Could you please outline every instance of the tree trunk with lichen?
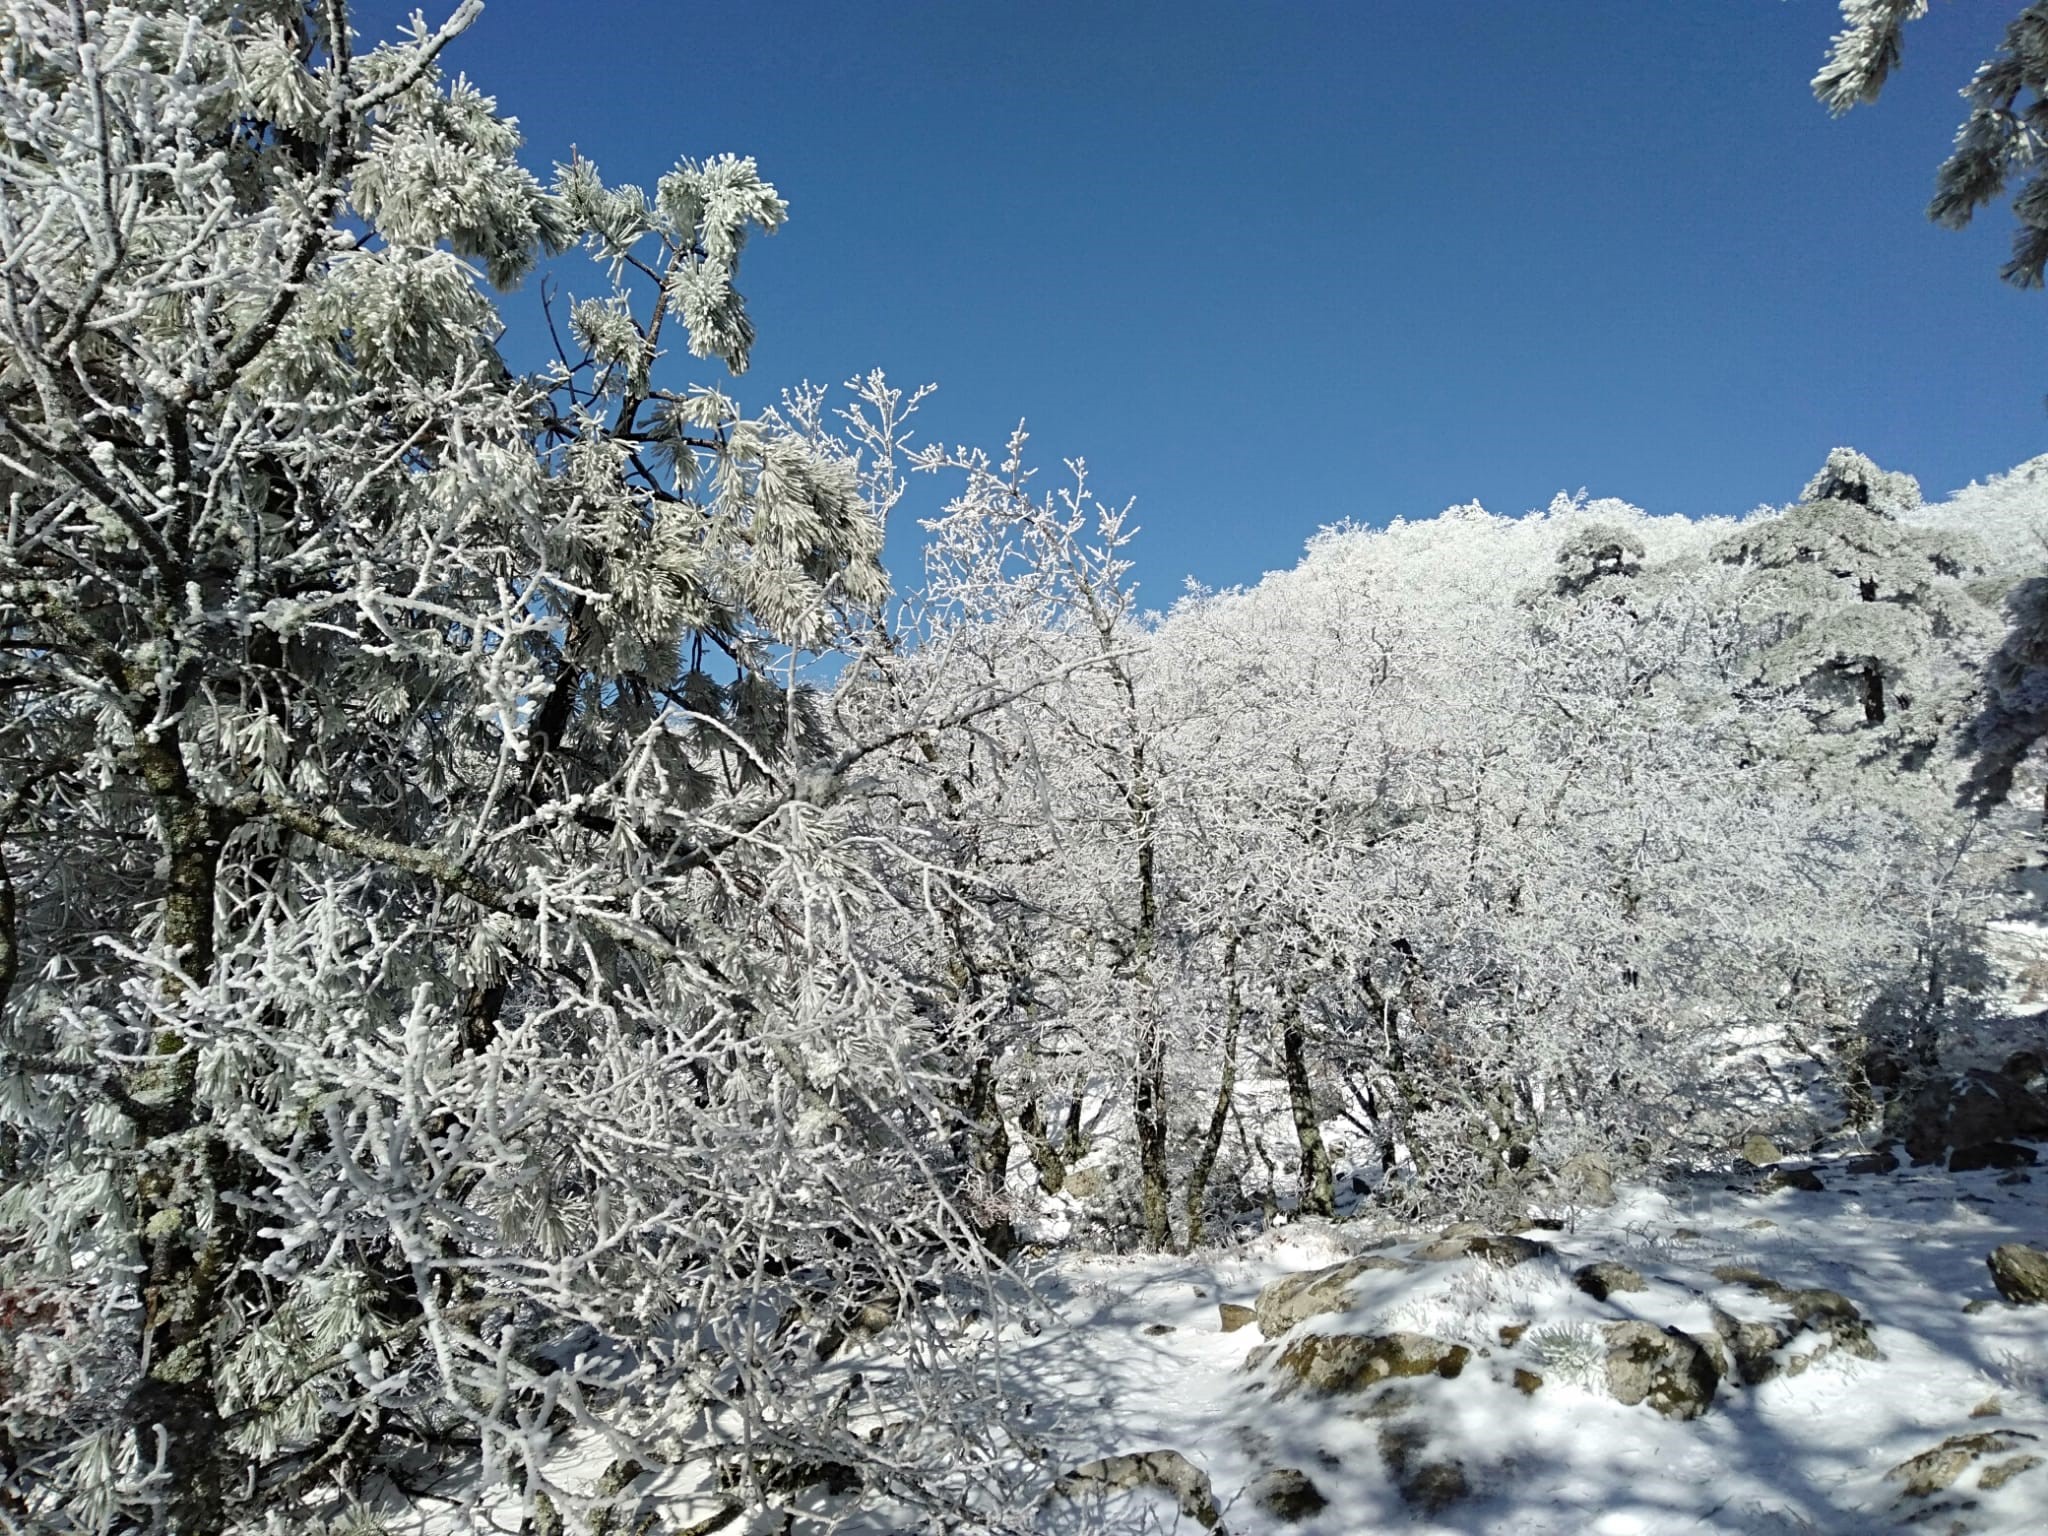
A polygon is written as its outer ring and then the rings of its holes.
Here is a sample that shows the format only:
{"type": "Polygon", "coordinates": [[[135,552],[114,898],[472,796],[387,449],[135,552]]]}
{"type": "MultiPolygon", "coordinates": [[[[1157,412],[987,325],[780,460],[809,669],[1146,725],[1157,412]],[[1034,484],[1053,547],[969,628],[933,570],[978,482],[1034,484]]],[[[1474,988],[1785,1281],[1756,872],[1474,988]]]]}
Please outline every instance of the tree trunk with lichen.
{"type": "Polygon", "coordinates": [[[189,990],[206,987],[216,954],[215,899],[226,826],[222,815],[205,804],[187,774],[175,728],[164,728],[139,740],[135,753],[153,802],[166,871],[160,948],[172,968],[161,988],[149,1060],[132,1075],[126,1091],[148,1111],[147,1148],[134,1193],[142,1272],[141,1377],[128,1401],[126,1419],[145,1468],[160,1459],[165,1476],[159,1517],[126,1527],[208,1536],[222,1528],[226,1470],[223,1421],[215,1391],[214,1324],[240,1236],[233,1211],[221,1200],[226,1150],[197,1103],[196,1044],[177,1028],[176,1014],[189,990]]]}

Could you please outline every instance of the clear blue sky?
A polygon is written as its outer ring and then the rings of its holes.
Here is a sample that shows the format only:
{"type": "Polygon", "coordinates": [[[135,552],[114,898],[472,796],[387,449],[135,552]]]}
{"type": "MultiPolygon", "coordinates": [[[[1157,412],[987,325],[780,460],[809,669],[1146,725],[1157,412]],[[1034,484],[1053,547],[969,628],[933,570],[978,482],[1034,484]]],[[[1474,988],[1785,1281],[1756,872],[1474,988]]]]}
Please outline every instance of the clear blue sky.
{"type": "MultiPolygon", "coordinates": [[[[1221,586],[1291,563],[1320,524],[1426,515],[1465,499],[1516,512],[1580,485],[1664,512],[1731,513],[1792,497],[1834,444],[1851,443],[1941,493],[2048,449],[2048,298],[1998,281],[2011,216],[2001,207],[1962,235],[1932,227],[1922,211],[1963,106],[1956,95],[2020,1],[1944,5],[1908,31],[1906,64],[1881,103],[1832,120],[1807,89],[1837,19],[1833,0],[1357,0],[1346,3],[778,3],[704,7],[651,0],[495,0],[448,58],[521,120],[537,172],[578,146],[611,179],[650,183],[680,155],[752,153],[794,208],[784,232],[749,246],[741,280],[763,338],[740,400],[765,404],[783,384],[883,367],[899,382],[937,381],[927,435],[996,445],[1021,415],[1046,459],[1085,455],[1103,492],[1138,498],[1145,593],[1163,604],[1187,575],[1221,586]]],[[[357,6],[363,31],[386,34],[408,3],[357,6]]],[[[538,320],[537,289],[505,300],[514,326],[538,320]]]]}

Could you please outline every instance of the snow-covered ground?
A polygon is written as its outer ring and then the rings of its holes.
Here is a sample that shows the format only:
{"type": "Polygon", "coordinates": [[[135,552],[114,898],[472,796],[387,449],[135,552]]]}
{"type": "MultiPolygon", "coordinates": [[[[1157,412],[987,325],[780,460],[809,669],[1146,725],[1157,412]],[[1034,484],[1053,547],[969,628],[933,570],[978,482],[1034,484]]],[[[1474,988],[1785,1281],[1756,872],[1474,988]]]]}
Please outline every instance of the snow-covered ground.
{"type": "MultiPolygon", "coordinates": [[[[1527,1231],[1556,1250],[1510,1268],[1469,1257],[1362,1274],[1349,1311],[1299,1322],[1291,1335],[1405,1331],[1465,1345],[1471,1356],[1454,1380],[1430,1375],[1327,1396],[1295,1389],[1271,1359],[1246,1369],[1262,1340],[1258,1325],[1223,1332],[1218,1303],[1250,1304],[1269,1281],[1371,1252],[1401,1260],[1429,1235],[1374,1232],[1366,1223],[1300,1223],[1224,1254],[1195,1258],[1100,1257],[1059,1261],[1043,1281],[1059,1320],[1015,1352],[1017,1410],[1065,1467],[1120,1453],[1174,1449],[1208,1475],[1227,1530],[1341,1536],[1387,1529],[1531,1536],[1916,1530],[2008,1536],[2048,1533],[2048,1306],[2015,1307],[1998,1300],[1984,1259],[2000,1243],[2048,1244],[2048,1171],[2024,1181],[1931,1169],[1855,1175],[1841,1161],[1819,1165],[1826,1192],[1762,1191],[1751,1172],[1625,1193],[1611,1209],[1576,1213],[1568,1231],[1527,1231]],[[1780,1374],[1753,1387],[1724,1379],[1704,1415],[1681,1421],[1609,1396],[1597,1344],[1601,1325],[1634,1317],[1712,1339],[1712,1308],[1748,1321],[1788,1315],[1736,1271],[1749,1269],[1788,1288],[1836,1291],[1863,1315],[1880,1360],[1833,1348],[1794,1375],[1792,1361],[1827,1341],[1811,1331],[1779,1351],[1780,1374]],[[1326,1505],[1290,1524],[1256,1507],[1247,1486],[1279,1467],[1304,1473],[1326,1505]],[[1955,1436],[1986,1436],[1957,1452],[1963,1466],[1948,1488],[1915,1496],[1893,1469],[1955,1436]],[[1574,1269],[1601,1260],[1638,1270],[1645,1288],[1596,1301],[1573,1282],[1574,1269]],[[1430,1512],[1397,1486],[1419,1464],[1458,1470],[1437,1492],[1466,1491],[1430,1512]],[[1544,1378],[1527,1393],[1514,1384],[1517,1369],[1544,1378]]],[[[1199,1529],[1170,1497],[1154,1492],[1052,1502],[1048,1517],[1083,1530],[1199,1529]]]]}

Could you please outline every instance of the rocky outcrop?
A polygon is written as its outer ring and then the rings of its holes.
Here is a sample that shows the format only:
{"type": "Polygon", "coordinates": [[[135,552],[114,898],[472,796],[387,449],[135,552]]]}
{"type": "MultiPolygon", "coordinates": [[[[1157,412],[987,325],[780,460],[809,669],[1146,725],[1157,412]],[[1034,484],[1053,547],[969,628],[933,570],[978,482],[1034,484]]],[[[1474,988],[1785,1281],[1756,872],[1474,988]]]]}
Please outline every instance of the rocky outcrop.
{"type": "Polygon", "coordinates": [[[1405,1270],[1410,1266],[1397,1259],[1381,1255],[1369,1255],[1334,1266],[1287,1276],[1263,1288],[1254,1302],[1253,1311],[1263,1337],[1277,1338],[1310,1317],[1347,1311],[1351,1286],[1363,1275],[1374,1270],[1405,1270]]]}
{"type": "Polygon", "coordinates": [[[2006,1244],[1996,1249],[1986,1258],[1994,1284],[2004,1300],[2017,1305],[2048,1305],[2048,1253],[2018,1244],[2006,1244]]]}
{"type": "Polygon", "coordinates": [[[1184,1515],[1210,1531],[1219,1527],[1220,1516],[1209,1477],[1174,1449],[1158,1449],[1106,1457],[1080,1465],[1060,1480],[1051,1492],[1054,1497],[1074,1498],[1104,1495],[1154,1487],[1171,1495],[1184,1515]]]}
{"type": "Polygon", "coordinates": [[[1710,1355],[1697,1341],[1676,1329],[1662,1329],[1639,1320],[1608,1324],[1603,1333],[1608,1351],[1605,1370],[1608,1392],[1625,1405],[1646,1404],[1664,1417],[1689,1420],[1707,1412],[1719,1383],[1719,1374],[1710,1355]]]}
{"type": "Polygon", "coordinates": [[[1435,1376],[1454,1378],[1460,1374],[1471,1354],[1465,1346],[1414,1333],[1394,1332],[1376,1335],[1309,1335],[1295,1339],[1281,1353],[1274,1367],[1286,1380],[1283,1392],[1299,1388],[1323,1395],[1358,1392],[1393,1378],[1435,1376]]]}

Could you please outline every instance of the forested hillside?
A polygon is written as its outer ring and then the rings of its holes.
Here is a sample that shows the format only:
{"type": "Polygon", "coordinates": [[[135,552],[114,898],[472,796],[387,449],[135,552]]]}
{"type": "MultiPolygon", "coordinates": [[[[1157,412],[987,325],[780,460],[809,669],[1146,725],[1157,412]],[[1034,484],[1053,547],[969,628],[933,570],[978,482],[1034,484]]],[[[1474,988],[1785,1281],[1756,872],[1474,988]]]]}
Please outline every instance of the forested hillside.
{"type": "Polygon", "coordinates": [[[1618,1185],[1728,1166],[1744,1145],[1863,1147],[1887,1139],[1925,1165],[2047,1130],[2037,1017],[2021,1005],[2044,793],[2038,632],[2048,485],[2040,459],[1932,505],[1880,443],[1816,451],[1812,481],[1741,520],[1663,516],[1581,493],[1520,517],[1464,505],[1416,522],[1362,502],[1257,585],[1162,598],[1132,580],[1141,517],[1073,461],[1038,470],[1024,432],[986,449],[925,444],[915,394],[874,373],[833,390],[751,391],[741,256],[789,210],[751,158],[685,159],[646,189],[585,160],[529,169],[515,124],[441,57],[477,9],[371,47],[338,0],[5,1],[0,41],[0,1531],[21,1532],[1028,1530],[1060,1468],[1011,1368],[1079,1255],[1218,1254],[1312,1217],[1395,1231],[1470,1220],[1494,1234],[1608,1205],[1618,1185]],[[535,277],[556,359],[528,373],[507,363],[508,294],[535,277]],[[916,526],[922,568],[884,570],[885,535],[916,526]],[[1996,1076],[2007,1118],[1963,1122],[1996,1076]]]}

